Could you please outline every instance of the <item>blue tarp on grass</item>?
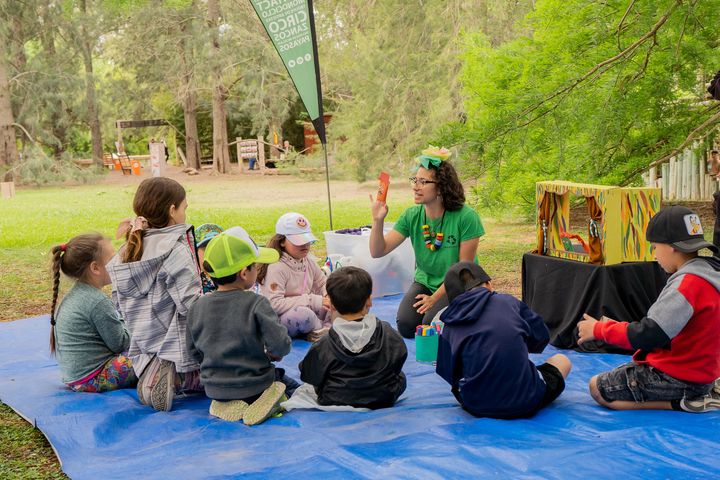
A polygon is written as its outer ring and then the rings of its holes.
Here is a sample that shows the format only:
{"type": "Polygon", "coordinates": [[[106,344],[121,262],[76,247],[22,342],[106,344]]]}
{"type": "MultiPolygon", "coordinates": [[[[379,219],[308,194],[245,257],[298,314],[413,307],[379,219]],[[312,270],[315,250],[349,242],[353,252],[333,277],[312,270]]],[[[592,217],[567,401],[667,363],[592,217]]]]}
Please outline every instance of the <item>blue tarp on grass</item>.
{"type": "MultiPolygon", "coordinates": [[[[56,362],[48,354],[49,322],[47,316],[0,324],[0,399],[41,430],[58,453],[64,471],[73,479],[122,478],[230,479],[235,478],[407,478],[440,479],[469,477],[538,478],[702,478],[715,476],[720,458],[720,414],[695,415],[676,412],[613,412],[597,406],[586,391],[589,377],[627,361],[630,357],[566,352],[575,365],[560,399],[531,419],[507,421],[474,418],[458,407],[447,386],[429,365],[415,363],[413,342],[407,342],[410,355],[405,367],[409,387],[396,407],[372,412],[335,413],[296,410],[255,427],[221,421],[208,415],[209,400],[202,395],[177,399],[170,413],[156,412],[138,403],[134,389],[101,394],[73,393],[62,384],[56,362]]],[[[294,340],[292,353],[279,364],[298,379],[297,366],[310,344],[294,340]]],[[[375,300],[374,313],[386,320],[393,320],[400,297],[375,300]]],[[[557,351],[549,347],[544,354],[531,356],[538,363],[557,351]]]]}

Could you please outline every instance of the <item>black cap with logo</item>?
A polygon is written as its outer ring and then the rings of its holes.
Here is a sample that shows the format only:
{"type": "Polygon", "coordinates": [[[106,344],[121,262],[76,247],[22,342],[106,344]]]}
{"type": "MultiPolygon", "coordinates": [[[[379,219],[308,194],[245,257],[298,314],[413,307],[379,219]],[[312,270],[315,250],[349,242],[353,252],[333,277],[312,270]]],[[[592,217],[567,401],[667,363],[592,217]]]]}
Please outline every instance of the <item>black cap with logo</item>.
{"type": "Polygon", "coordinates": [[[650,219],[646,232],[646,237],[649,242],[668,244],[681,252],[687,253],[696,252],[703,248],[707,248],[718,254],[718,247],[705,240],[703,230],[699,216],[687,207],[675,205],[664,208],[650,219]]]}

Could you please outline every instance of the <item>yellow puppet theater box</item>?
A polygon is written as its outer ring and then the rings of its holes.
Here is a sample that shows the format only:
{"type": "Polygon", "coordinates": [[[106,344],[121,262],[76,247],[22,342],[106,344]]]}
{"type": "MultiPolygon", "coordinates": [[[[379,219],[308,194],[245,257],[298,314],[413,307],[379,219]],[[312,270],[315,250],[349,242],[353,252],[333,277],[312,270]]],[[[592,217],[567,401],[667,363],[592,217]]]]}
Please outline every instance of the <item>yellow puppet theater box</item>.
{"type": "Polygon", "coordinates": [[[649,220],[661,207],[661,190],[657,188],[643,188],[608,186],[575,183],[564,181],[536,182],[536,196],[538,253],[561,258],[602,265],[610,265],[624,262],[653,261],[654,257],[650,243],[646,240],[645,233],[649,220]],[[587,227],[587,238],[569,231],[571,196],[585,198],[588,216],[587,227]]]}

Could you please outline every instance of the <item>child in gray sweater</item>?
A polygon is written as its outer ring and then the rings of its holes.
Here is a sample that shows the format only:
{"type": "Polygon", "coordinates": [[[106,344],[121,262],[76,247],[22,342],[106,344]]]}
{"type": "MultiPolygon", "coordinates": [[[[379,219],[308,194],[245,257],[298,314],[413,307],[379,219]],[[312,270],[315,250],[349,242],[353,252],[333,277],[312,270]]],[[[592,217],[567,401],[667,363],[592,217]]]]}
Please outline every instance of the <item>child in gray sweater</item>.
{"type": "Polygon", "coordinates": [[[267,299],[248,290],[256,281],[258,263],[270,263],[278,261],[278,253],[273,249],[259,248],[242,227],[233,227],[213,238],[206,248],[203,266],[219,289],[195,301],[188,313],[187,349],[200,365],[200,377],[206,393],[212,400],[209,414],[230,421],[243,421],[247,426],[261,423],[276,411],[286,392],[298,384],[285,376],[283,369],[276,369],[272,362],[280,359],[290,351],[291,343],[286,327],[282,325],[267,299]]]}
{"type": "Polygon", "coordinates": [[[51,327],[50,350],[56,355],[64,382],[75,392],[102,392],[135,386],[137,379],[133,370],[132,361],[124,355],[130,345],[130,336],[112,301],[100,290],[111,282],[105,266],[114,253],[112,245],[108,239],[99,234],[85,234],[74,237],[66,243],[53,247],[53,299],[50,319],[51,327]],[[56,309],[59,292],[60,272],[75,280],[75,284],[62,300],[60,307],[56,309]]]}

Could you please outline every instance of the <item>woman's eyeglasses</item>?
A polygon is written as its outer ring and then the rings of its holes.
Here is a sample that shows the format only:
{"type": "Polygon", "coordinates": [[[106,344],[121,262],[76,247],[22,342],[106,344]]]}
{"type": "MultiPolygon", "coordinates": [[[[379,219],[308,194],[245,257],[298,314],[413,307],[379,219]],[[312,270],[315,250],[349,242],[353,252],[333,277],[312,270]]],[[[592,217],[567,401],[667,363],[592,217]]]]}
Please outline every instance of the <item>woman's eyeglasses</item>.
{"type": "Polygon", "coordinates": [[[409,180],[412,185],[416,185],[416,184],[422,187],[426,186],[428,184],[434,184],[438,183],[436,181],[424,179],[425,178],[410,177],[409,180]]]}

